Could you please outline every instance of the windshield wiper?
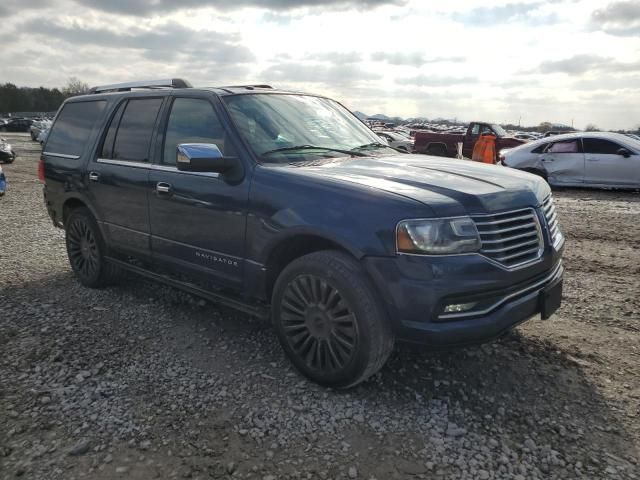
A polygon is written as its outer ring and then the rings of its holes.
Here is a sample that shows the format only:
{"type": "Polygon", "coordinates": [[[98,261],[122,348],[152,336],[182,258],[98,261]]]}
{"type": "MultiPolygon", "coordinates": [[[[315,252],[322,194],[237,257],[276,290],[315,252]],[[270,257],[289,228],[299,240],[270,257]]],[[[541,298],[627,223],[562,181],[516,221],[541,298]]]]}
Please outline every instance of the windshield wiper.
{"type": "Polygon", "coordinates": [[[321,150],[325,151],[342,153],[351,156],[366,156],[366,154],[351,150],[345,150],[319,146],[307,145],[300,145],[298,146],[283,147],[267,151],[262,153],[261,156],[264,156],[276,153],[291,151],[302,150],[321,150]]]}
{"type": "Polygon", "coordinates": [[[387,145],[383,144],[379,142],[373,142],[375,143],[371,143],[358,146],[353,148],[352,151],[356,151],[361,150],[372,148],[394,148],[387,145]]]}

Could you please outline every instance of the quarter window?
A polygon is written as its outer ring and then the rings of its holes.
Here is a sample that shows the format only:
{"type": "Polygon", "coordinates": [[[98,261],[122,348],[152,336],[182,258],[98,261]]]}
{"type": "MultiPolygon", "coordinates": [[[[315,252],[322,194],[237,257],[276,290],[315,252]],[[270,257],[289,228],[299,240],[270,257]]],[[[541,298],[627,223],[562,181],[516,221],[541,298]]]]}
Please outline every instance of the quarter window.
{"type": "Polygon", "coordinates": [[[72,102],[64,105],[53,126],[46,145],[46,151],[54,153],[76,156],[81,155],[90,137],[91,132],[96,123],[102,116],[107,101],[99,101],[72,102]]]}
{"type": "Polygon", "coordinates": [[[185,98],[176,98],[173,103],[168,121],[164,145],[162,164],[175,165],[177,146],[182,143],[204,143],[215,144],[224,156],[233,156],[233,148],[228,139],[224,129],[211,103],[205,99],[185,98]]]}
{"type": "Polygon", "coordinates": [[[103,158],[140,162],[149,162],[149,149],[154,126],[162,102],[162,98],[146,98],[144,99],[132,99],[122,106],[123,110],[118,124],[118,119],[120,112],[116,112],[109,130],[105,139],[104,154],[111,154],[103,158]],[[112,152],[107,143],[110,139],[114,125],[118,125],[115,134],[112,152]]]}
{"type": "Polygon", "coordinates": [[[584,149],[585,153],[592,154],[617,154],[617,151],[623,147],[618,144],[608,140],[595,138],[584,138],[583,141],[584,149]]]}

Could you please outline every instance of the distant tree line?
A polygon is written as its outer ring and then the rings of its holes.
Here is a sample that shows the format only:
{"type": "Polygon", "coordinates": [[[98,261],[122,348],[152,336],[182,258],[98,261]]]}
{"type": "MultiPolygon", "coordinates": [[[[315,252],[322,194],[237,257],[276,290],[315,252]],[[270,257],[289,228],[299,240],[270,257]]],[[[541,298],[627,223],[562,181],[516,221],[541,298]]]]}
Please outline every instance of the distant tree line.
{"type": "Polygon", "coordinates": [[[56,111],[64,100],[71,96],[83,94],[89,92],[89,85],[75,78],[71,78],[68,82],[62,89],[54,88],[53,89],[42,87],[35,88],[29,87],[19,87],[11,83],[0,84],[0,113],[8,114],[14,112],[45,112],[56,111]]]}

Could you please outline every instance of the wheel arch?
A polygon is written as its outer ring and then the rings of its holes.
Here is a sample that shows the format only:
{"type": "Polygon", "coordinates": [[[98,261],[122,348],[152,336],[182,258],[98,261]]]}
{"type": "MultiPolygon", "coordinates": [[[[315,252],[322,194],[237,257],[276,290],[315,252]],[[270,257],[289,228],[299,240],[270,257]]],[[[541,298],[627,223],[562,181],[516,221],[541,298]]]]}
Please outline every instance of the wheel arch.
{"type": "Polygon", "coordinates": [[[426,145],[425,150],[426,154],[431,154],[430,150],[435,149],[442,149],[444,155],[448,155],[449,151],[447,144],[444,142],[439,142],[435,141],[437,142],[430,142],[426,145]]]}
{"type": "Polygon", "coordinates": [[[64,201],[62,205],[62,221],[63,225],[66,225],[67,220],[72,211],[78,208],[86,208],[89,210],[96,220],[100,229],[102,229],[101,223],[99,222],[98,217],[94,208],[87,202],[84,199],[77,196],[68,196],[64,201]]]}
{"type": "Polygon", "coordinates": [[[265,269],[264,288],[265,299],[270,300],[276,280],[287,265],[298,258],[311,253],[324,250],[334,250],[341,251],[348,254],[358,260],[364,256],[363,252],[348,245],[344,242],[329,235],[312,231],[300,230],[302,231],[291,232],[287,235],[272,242],[265,255],[263,264],[265,269]]]}

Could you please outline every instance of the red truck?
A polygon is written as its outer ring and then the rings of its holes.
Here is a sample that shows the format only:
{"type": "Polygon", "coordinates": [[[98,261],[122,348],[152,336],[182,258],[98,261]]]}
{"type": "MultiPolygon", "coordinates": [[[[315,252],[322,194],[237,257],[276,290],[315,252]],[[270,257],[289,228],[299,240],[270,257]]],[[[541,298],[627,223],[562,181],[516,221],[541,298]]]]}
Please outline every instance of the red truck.
{"type": "Polygon", "coordinates": [[[496,124],[481,122],[470,122],[466,134],[441,133],[420,131],[416,131],[415,136],[414,152],[438,156],[455,157],[457,153],[457,143],[463,143],[463,157],[472,158],[473,149],[476,142],[482,134],[492,134],[496,136],[496,155],[502,148],[511,148],[525,143],[525,141],[512,137],[501,127],[496,124]]]}

